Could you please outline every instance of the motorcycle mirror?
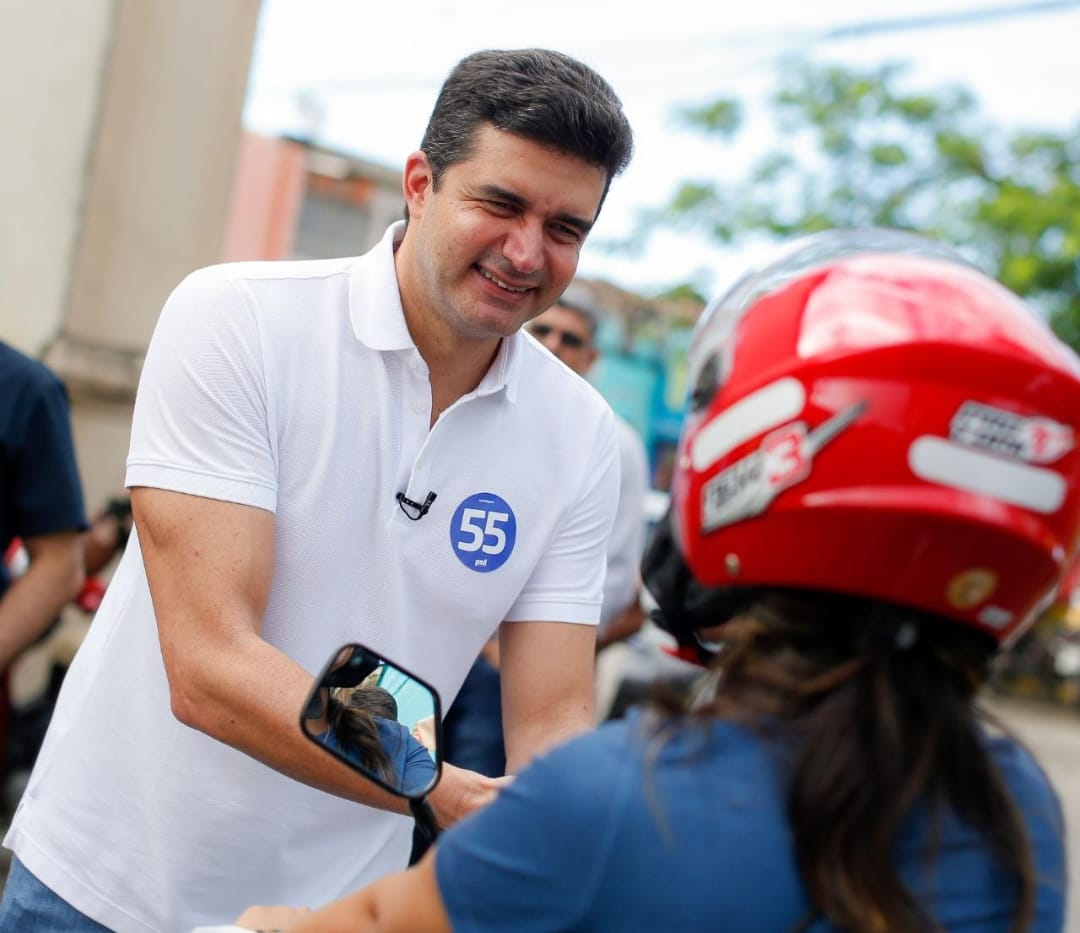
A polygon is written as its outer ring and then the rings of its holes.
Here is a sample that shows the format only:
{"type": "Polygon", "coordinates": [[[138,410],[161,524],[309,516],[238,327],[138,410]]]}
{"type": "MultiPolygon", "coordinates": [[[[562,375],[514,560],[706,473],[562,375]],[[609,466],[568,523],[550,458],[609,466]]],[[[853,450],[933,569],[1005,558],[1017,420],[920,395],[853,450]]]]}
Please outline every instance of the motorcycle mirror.
{"type": "Polygon", "coordinates": [[[343,645],[333,653],[317,677],[300,716],[301,730],[312,742],[355,771],[393,794],[409,799],[418,823],[434,838],[438,826],[425,796],[438,784],[442,758],[441,706],[437,692],[419,677],[371,649],[356,643],[343,645]]]}

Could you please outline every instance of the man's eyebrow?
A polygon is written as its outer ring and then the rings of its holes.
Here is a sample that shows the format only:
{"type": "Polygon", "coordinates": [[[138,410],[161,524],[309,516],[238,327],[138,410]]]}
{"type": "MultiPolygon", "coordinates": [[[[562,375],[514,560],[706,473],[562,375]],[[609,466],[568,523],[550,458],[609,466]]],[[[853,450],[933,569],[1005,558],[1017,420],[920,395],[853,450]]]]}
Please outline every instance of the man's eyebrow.
{"type": "MultiPolygon", "coordinates": [[[[530,207],[528,200],[513,192],[494,184],[487,184],[479,187],[478,194],[483,197],[507,202],[523,209],[530,207]]],[[[554,216],[554,220],[576,228],[584,235],[588,234],[593,226],[593,222],[568,213],[559,213],[554,216]]]]}

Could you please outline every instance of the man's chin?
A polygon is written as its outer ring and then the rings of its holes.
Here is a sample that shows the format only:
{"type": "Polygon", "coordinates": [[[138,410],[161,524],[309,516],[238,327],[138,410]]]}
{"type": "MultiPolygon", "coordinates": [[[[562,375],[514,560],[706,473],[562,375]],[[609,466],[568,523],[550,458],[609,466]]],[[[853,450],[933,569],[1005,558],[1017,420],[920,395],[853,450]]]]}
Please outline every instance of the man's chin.
{"type": "Polygon", "coordinates": [[[496,337],[501,338],[511,336],[519,331],[525,324],[539,313],[530,308],[527,312],[520,308],[516,308],[511,311],[488,304],[474,309],[474,315],[469,323],[472,330],[477,337],[496,337]]]}

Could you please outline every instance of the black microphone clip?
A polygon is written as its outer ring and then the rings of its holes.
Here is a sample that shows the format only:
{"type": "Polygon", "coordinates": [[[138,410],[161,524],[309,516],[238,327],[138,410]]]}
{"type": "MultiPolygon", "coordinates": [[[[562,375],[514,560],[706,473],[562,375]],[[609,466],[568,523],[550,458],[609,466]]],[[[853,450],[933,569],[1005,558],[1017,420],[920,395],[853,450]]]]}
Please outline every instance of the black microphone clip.
{"type": "Polygon", "coordinates": [[[429,512],[432,505],[437,497],[433,491],[430,491],[423,503],[418,502],[409,498],[402,492],[398,492],[395,497],[403,513],[412,521],[417,521],[429,512]]]}

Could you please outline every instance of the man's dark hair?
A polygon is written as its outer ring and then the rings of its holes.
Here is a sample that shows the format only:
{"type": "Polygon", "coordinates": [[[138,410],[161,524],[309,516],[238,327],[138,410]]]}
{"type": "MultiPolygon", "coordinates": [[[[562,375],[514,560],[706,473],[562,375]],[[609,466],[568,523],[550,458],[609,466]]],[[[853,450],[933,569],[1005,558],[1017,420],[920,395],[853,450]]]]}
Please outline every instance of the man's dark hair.
{"type": "Polygon", "coordinates": [[[612,179],[629,164],[633,146],[632,132],[619,100],[608,83],[590,67],[562,53],[541,49],[481,51],[466,56],[453,69],[441,89],[430,118],[421,145],[431,167],[435,188],[447,168],[472,156],[476,128],[483,123],[578,158],[605,171],[604,198],[612,179]]]}

